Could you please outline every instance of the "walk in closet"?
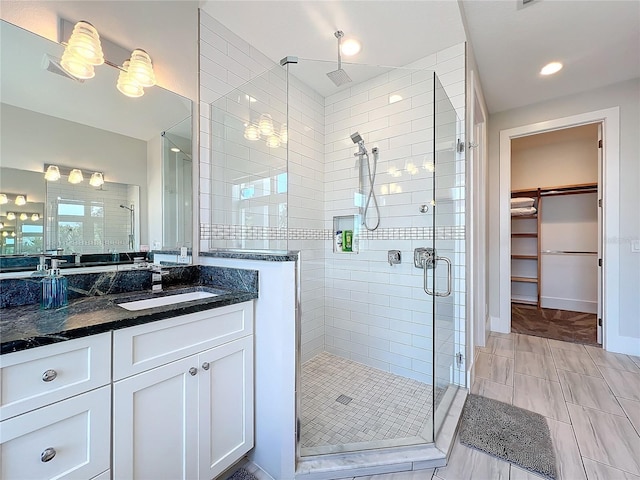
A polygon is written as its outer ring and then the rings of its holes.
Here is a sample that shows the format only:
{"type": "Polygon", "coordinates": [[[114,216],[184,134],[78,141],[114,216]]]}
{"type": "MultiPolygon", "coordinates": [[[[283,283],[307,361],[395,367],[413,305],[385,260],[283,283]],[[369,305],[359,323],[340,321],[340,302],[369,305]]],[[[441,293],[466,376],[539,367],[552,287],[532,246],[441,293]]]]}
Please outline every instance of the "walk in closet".
{"type": "Polygon", "coordinates": [[[516,316],[524,318],[528,328],[539,333],[556,327],[543,326],[543,322],[554,323],[558,319],[579,318],[592,329],[594,341],[599,303],[599,270],[600,233],[598,180],[599,168],[598,125],[594,124],[554,131],[512,140],[511,191],[511,278],[512,325],[516,316]]]}

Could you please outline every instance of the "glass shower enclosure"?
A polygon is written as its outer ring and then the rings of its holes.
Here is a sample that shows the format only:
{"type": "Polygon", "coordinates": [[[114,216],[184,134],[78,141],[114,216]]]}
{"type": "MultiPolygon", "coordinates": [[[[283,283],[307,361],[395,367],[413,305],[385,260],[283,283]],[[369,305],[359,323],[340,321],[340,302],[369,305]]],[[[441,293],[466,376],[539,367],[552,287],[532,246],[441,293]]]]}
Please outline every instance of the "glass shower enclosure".
{"type": "Polygon", "coordinates": [[[297,335],[297,408],[299,457],[431,444],[435,439],[458,389],[465,386],[464,347],[465,301],[465,165],[463,144],[463,122],[433,70],[342,64],[353,81],[320,94],[301,79],[333,71],[333,63],[288,57],[278,66],[211,103],[211,175],[209,248],[300,250],[301,262],[297,335]]]}

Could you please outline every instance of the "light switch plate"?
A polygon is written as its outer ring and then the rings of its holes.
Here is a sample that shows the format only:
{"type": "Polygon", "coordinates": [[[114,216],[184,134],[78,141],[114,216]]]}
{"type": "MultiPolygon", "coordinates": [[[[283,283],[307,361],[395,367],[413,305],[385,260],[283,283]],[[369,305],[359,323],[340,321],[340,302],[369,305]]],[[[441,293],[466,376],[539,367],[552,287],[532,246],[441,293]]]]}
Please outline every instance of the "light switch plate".
{"type": "Polygon", "coordinates": [[[636,240],[631,242],[631,251],[634,253],[640,253],[640,240],[636,240]]]}

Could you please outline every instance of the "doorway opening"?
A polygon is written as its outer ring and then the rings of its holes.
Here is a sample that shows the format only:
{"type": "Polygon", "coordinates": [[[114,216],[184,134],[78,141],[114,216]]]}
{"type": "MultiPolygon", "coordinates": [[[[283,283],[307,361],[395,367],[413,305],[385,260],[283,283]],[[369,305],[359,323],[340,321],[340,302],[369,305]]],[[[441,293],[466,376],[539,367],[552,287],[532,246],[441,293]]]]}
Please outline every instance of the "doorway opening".
{"type": "Polygon", "coordinates": [[[600,305],[601,278],[598,263],[600,256],[601,221],[598,208],[601,165],[601,123],[593,123],[519,137],[511,140],[511,331],[558,340],[595,345],[599,345],[598,324],[600,305]]]}

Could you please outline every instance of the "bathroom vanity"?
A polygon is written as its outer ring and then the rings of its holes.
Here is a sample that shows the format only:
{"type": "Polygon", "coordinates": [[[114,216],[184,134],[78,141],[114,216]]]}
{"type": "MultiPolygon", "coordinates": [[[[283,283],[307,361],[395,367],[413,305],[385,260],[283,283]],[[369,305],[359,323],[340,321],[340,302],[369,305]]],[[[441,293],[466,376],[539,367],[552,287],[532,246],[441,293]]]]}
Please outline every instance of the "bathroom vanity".
{"type": "Polygon", "coordinates": [[[215,478],[253,448],[254,301],[257,297],[257,271],[193,266],[174,272],[183,282],[170,285],[160,295],[144,291],[131,291],[71,299],[67,307],[46,312],[31,304],[0,309],[1,354],[0,359],[0,431],[2,478],[55,478],[64,473],[75,478],[190,478],[215,478]],[[126,309],[134,303],[138,309],[126,309]]]}

